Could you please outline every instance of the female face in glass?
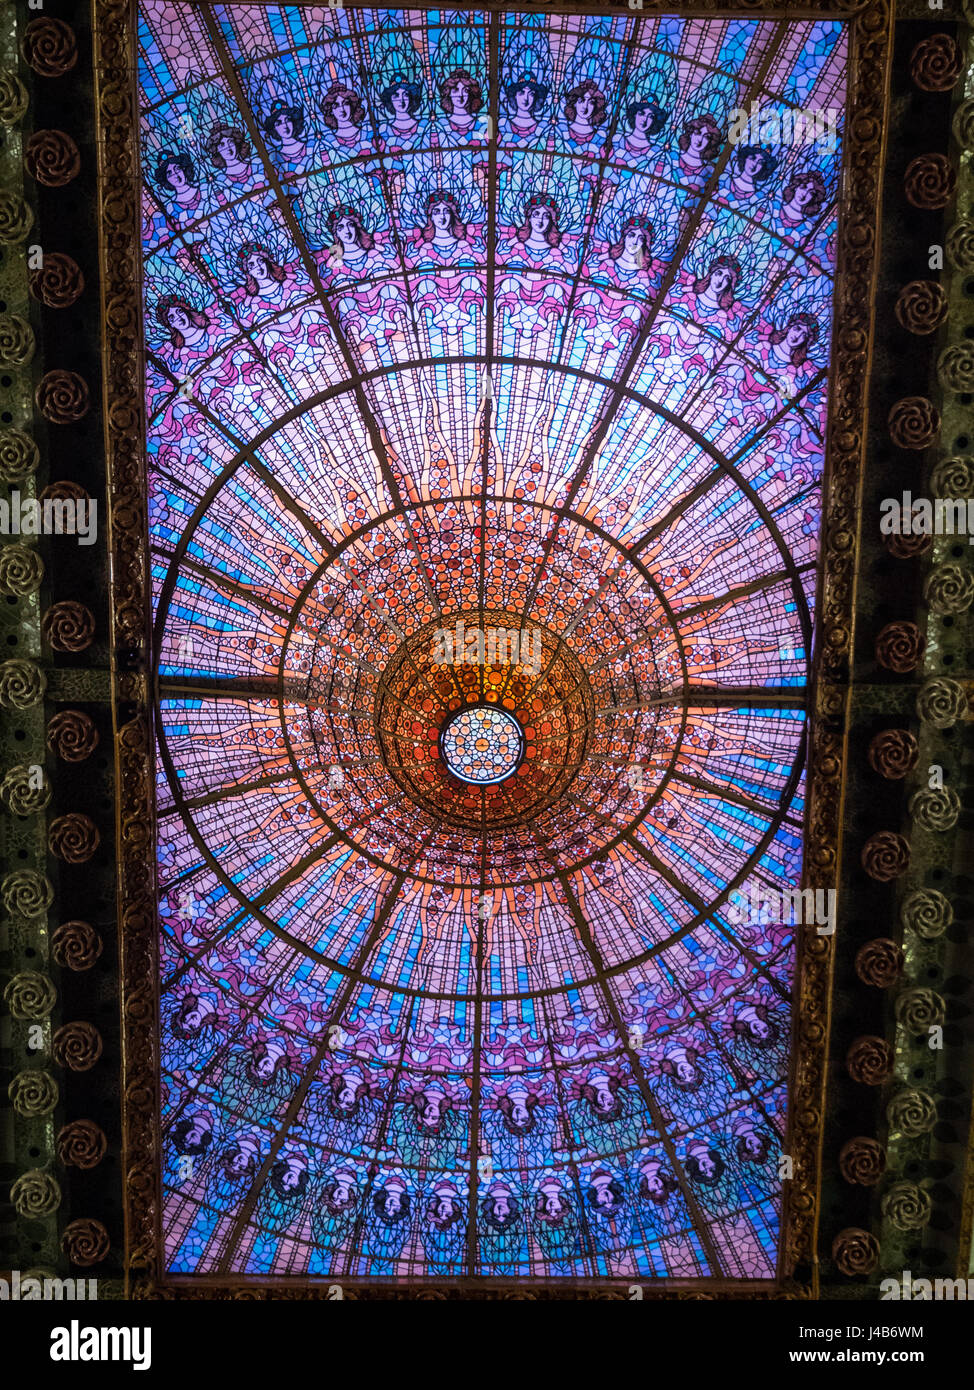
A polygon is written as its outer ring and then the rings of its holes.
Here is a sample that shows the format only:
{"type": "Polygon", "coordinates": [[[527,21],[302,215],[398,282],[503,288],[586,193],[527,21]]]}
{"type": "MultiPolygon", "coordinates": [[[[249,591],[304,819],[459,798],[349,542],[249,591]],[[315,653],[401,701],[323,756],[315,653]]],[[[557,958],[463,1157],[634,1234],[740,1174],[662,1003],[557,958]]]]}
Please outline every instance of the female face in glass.
{"type": "MultiPolygon", "coordinates": [[[[181,306],[175,305],[169,308],[166,315],[169,325],[174,329],[184,335],[191,330],[192,325],[186,312],[181,306]]],[[[196,1028],[202,1025],[203,1019],[200,1009],[197,1005],[186,1017],[184,1021],[186,1025],[196,1028]]]]}
{"type": "Polygon", "coordinates": [[[352,95],[345,90],[337,93],[331,103],[331,113],[337,127],[340,131],[357,131],[359,127],[354,118],[353,99],[352,95]]]}
{"type": "MultiPolygon", "coordinates": [[[[259,1056],[255,1058],[253,1064],[253,1073],[262,1080],[269,1080],[274,1076],[275,1066],[275,1061],[266,1051],[259,1056]]],[[[250,260],[247,267],[251,266],[250,260]]]]}
{"type": "Polygon", "coordinates": [[[231,135],[222,135],[217,142],[217,150],[227,166],[236,165],[239,163],[236,142],[231,135]]]}
{"type": "Polygon", "coordinates": [[[384,1189],[385,1195],[384,1211],[387,1217],[397,1217],[402,1209],[402,1195],[400,1191],[397,1187],[393,1186],[384,1189]]]}
{"type": "Polygon", "coordinates": [[[343,1076],[336,1098],[336,1103],[342,1110],[349,1111],[354,1109],[357,1101],[356,1088],[354,1084],[347,1078],[343,1076]]]}
{"type": "MultiPolygon", "coordinates": [[[[264,254],[258,251],[253,251],[246,257],[246,268],[250,275],[259,283],[265,283],[271,279],[268,263],[264,254]]],[[[266,1058],[261,1060],[271,1061],[266,1058]]],[[[273,1069],[273,1063],[270,1068],[273,1069]]]]}
{"type": "Polygon", "coordinates": [[[546,1217],[551,1221],[559,1220],[565,1212],[565,1205],[562,1195],[559,1191],[546,1189],[542,1194],[542,1208],[546,1217]]]}
{"type": "Polygon", "coordinates": [[[662,1177],[659,1163],[654,1161],[646,1165],[642,1170],[643,1179],[646,1190],[651,1196],[660,1197],[665,1196],[666,1186],[662,1177]]]}
{"type": "Polygon", "coordinates": [[[300,1187],[305,1168],[303,1160],[296,1158],[288,1158],[287,1166],[281,1178],[281,1186],[286,1190],[291,1191],[300,1187]]]}
{"type": "Polygon", "coordinates": [[[758,1015],[749,1020],[748,1030],[752,1038],[761,1041],[765,1041],[769,1039],[770,1035],[770,1028],[768,1023],[758,1015]]]}
{"type": "Polygon", "coordinates": [[[444,201],[439,201],[432,204],[430,208],[430,219],[437,232],[448,233],[452,231],[452,212],[448,203],[444,201]]]}
{"type": "Polygon", "coordinates": [[[799,323],[793,323],[788,326],[786,333],[785,344],[789,349],[794,350],[807,347],[810,337],[810,331],[807,325],[799,323]]]}
{"type": "Polygon", "coordinates": [[[624,245],[627,256],[632,259],[637,260],[646,250],[646,234],[642,228],[631,228],[626,231],[624,238],[624,245]]]}
{"type": "Polygon", "coordinates": [[[523,117],[532,116],[534,107],[535,99],[533,90],[528,85],[521,85],[515,89],[514,96],[515,105],[518,115],[523,117]]]}
{"type": "Polygon", "coordinates": [[[278,138],[282,144],[290,142],[294,137],[294,128],[292,118],[288,112],[282,111],[274,119],[273,127],[278,138]]]}
{"type": "Polygon", "coordinates": [[[717,266],[710,273],[710,290],[715,295],[720,295],[729,289],[733,288],[735,279],[733,272],[729,267],[717,266]]]}
{"type": "Polygon", "coordinates": [[[589,125],[595,110],[594,94],[587,88],[579,97],[576,102],[576,121],[580,124],[589,125]]]}
{"type": "Polygon", "coordinates": [[[350,218],[345,216],[338,219],[335,226],[335,233],[337,239],[344,249],[348,250],[358,248],[358,232],[355,222],[350,218]]]}
{"type": "Polygon", "coordinates": [[[424,1124],[429,1127],[437,1126],[440,1121],[444,1101],[443,1097],[435,1093],[424,1094],[421,1115],[424,1124]]]}
{"type": "Polygon", "coordinates": [[[405,85],[399,85],[393,89],[390,95],[390,101],[397,119],[409,117],[410,95],[408,89],[405,85]]]}
{"type": "Polygon", "coordinates": [[[339,1174],[334,1181],[334,1188],[332,1196],[332,1201],[341,1206],[346,1206],[350,1203],[353,1194],[349,1177],[344,1174],[339,1174]]]}
{"type": "Polygon", "coordinates": [[[698,129],[691,132],[689,139],[689,148],[691,152],[699,157],[703,155],[708,147],[710,138],[708,132],[704,130],[698,129]]]}
{"type": "Polygon", "coordinates": [[[436,1220],[444,1223],[450,1220],[453,1214],[453,1200],[448,1194],[442,1193],[436,1196],[434,1203],[434,1215],[436,1220]]]}
{"type": "Polygon", "coordinates": [[[166,166],[165,175],[167,180],[172,188],[177,194],[191,187],[183,169],[178,163],[171,162],[166,166]]]}
{"type": "Polygon", "coordinates": [[[538,236],[544,236],[552,226],[552,217],[551,210],[545,206],[538,206],[531,210],[529,221],[533,233],[538,236]]]}

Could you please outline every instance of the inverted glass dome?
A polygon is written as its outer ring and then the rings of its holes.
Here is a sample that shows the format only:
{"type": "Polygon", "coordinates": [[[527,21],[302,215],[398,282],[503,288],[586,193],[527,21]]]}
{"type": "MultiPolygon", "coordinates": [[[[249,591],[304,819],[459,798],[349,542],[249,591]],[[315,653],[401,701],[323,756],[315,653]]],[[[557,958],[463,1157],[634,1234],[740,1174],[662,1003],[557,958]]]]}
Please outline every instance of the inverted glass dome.
{"type": "Polygon", "coordinates": [[[455,12],[143,0],[140,14],[146,391],[157,689],[163,1189],[167,1268],[182,1275],[366,1279],[772,1279],[778,1262],[795,929],[729,912],[733,893],[796,886],[801,869],[806,688],[817,554],[846,55],[843,25],[809,20],[455,12]],[[838,112],[839,145],[789,144],[739,127],[754,109],[838,112]]]}

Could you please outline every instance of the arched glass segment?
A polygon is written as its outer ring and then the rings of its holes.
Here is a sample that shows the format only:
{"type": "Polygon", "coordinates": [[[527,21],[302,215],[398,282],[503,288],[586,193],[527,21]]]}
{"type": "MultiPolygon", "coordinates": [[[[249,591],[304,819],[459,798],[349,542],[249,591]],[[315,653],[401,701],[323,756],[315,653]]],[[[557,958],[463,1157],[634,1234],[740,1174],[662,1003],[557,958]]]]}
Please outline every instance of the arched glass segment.
{"type": "Polygon", "coordinates": [[[786,897],[800,886],[805,718],[826,413],[846,59],[844,26],[810,20],[503,14],[143,0],[140,14],[146,389],[157,691],[165,1238],[167,1269],[180,1275],[326,1279],[771,1280],[779,1262],[795,936],[786,897]],[[457,714],[490,710],[487,761],[518,757],[514,775],[464,777],[457,714]]]}

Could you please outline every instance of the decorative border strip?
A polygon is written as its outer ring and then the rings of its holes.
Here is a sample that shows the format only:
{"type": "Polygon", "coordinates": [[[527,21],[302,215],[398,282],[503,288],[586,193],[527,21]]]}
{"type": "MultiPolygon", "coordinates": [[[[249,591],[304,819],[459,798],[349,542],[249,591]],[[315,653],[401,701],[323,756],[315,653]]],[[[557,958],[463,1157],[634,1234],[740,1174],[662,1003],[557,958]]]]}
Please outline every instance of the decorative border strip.
{"type": "Polygon", "coordinates": [[[143,1295],[159,1271],[160,1166],[157,1159],[158,1066],[157,942],[154,779],[152,775],[151,708],[147,686],[149,615],[147,500],[142,345],[140,209],[136,51],[137,20],[134,0],[94,0],[93,54],[99,162],[99,224],[103,322],[104,410],[109,502],[109,539],[113,579],[112,628],[113,719],[117,784],[116,844],[122,1043],[122,1163],[126,1220],[126,1297],[143,1295]]]}
{"type": "MultiPolygon", "coordinates": [[[[81,503],[86,544],[96,542],[101,473],[83,443],[91,401],[87,378],[91,365],[84,335],[60,335],[63,319],[81,323],[70,311],[86,290],[83,270],[73,258],[67,205],[78,205],[92,175],[72,134],[45,127],[47,118],[79,93],[72,85],[84,72],[77,33],[65,20],[19,8],[4,28],[0,123],[10,131],[3,143],[4,188],[0,196],[4,315],[0,320],[0,364],[9,393],[0,430],[0,484],[11,489],[10,506],[44,503],[44,534],[4,543],[0,552],[6,659],[0,666],[0,698],[5,746],[14,755],[0,785],[5,866],[0,892],[5,918],[5,956],[15,972],[3,991],[11,1022],[12,1079],[6,1091],[12,1107],[16,1177],[9,1194],[18,1221],[14,1243],[22,1282],[61,1277],[70,1266],[88,1270],[109,1260],[113,1244],[110,1207],[96,1202],[112,1176],[103,1170],[93,1186],[82,1176],[103,1161],[109,1143],[99,1124],[84,1117],[107,1072],[103,1031],[92,1019],[101,994],[88,975],[104,949],[100,930],[88,920],[68,920],[74,912],[96,920],[105,862],[93,859],[103,837],[96,822],[107,779],[89,762],[99,743],[106,684],[97,677],[96,616],[77,599],[78,573],[63,557],[70,540],[49,538],[56,504],[62,522],[81,503]]],[[[98,594],[101,550],[85,551],[85,594],[98,594]]],[[[94,114],[82,98],[74,132],[82,142],[94,114]]]]}
{"type": "Polygon", "coordinates": [[[846,769],[858,820],[843,827],[849,857],[842,877],[850,926],[837,952],[836,981],[851,1003],[832,1023],[844,1068],[836,1068],[826,1120],[828,1151],[822,1175],[834,1200],[824,1243],[825,1297],[902,1297],[900,1278],[940,1274],[956,1249],[960,1134],[945,1119],[970,1067],[958,1049],[966,1040],[942,994],[964,994],[970,956],[959,923],[952,932],[952,863],[958,822],[967,695],[954,676],[970,668],[970,627],[961,617],[974,594],[974,582],[962,561],[968,547],[897,526],[886,505],[916,487],[930,463],[928,497],[974,497],[974,460],[942,458],[943,450],[964,444],[957,403],[945,398],[944,362],[956,363],[956,349],[941,347],[961,334],[966,311],[943,257],[956,233],[946,235],[957,179],[951,160],[936,148],[948,140],[951,95],[962,72],[962,53],[946,15],[897,28],[895,66],[896,143],[884,178],[891,225],[909,232],[907,256],[895,235],[883,252],[876,370],[871,386],[869,455],[859,547],[862,630],[858,644],[856,702],[848,721],[857,743],[846,769]],[[905,279],[903,261],[917,274],[938,273],[939,278],[905,279]],[[895,529],[881,536],[880,517],[895,529]]]}

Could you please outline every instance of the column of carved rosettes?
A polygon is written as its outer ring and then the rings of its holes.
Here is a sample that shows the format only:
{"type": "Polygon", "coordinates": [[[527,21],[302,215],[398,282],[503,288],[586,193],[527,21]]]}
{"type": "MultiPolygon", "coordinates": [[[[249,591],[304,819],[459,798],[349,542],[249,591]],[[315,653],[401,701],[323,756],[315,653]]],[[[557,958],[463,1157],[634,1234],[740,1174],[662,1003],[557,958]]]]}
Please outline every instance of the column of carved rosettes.
{"type": "MultiPolygon", "coordinates": [[[[55,893],[46,871],[44,816],[52,791],[43,760],[43,703],[48,681],[40,664],[39,608],[45,569],[36,538],[15,539],[7,533],[0,548],[0,585],[4,660],[0,662],[0,723],[3,751],[0,766],[3,938],[3,1004],[10,1021],[11,1064],[6,1091],[13,1112],[15,1177],[8,1192],[16,1218],[16,1234],[4,1253],[5,1267],[38,1263],[20,1256],[24,1249],[38,1250],[42,1264],[57,1258],[56,1214],[63,1196],[54,1175],[51,1118],[61,1095],[49,1059],[52,1032],[57,1023],[58,991],[49,973],[45,921],[55,893]]],[[[11,490],[28,497],[36,496],[35,475],[42,461],[30,420],[30,373],[37,346],[30,316],[25,264],[35,216],[24,194],[25,123],[29,120],[30,94],[22,78],[15,46],[6,39],[0,61],[0,297],[0,376],[9,384],[3,394],[0,436],[0,484],[8,501],[11,490]]]]}
{"type": "MultiPolygon", "coordinates": [[[[17,1176],[10,1190],[23,1248],[42,1252],[30,1261],[14,1249],[3,1262],[9,1267],[31,1263],[52,1274],[60,1248],[70,1265],[89,1268],[108,1253],[108,1234],[100,1221],[65,1210],[61,1193],[71,1169],[94,1167],[106,1154],[106,1137],[92,1120],[76,1120],[58,1127],[58,1111],[72,1074],[94,1068],[103,1050],[100,1034],[90,1021],[60,1018],[58,980],[91,969],[103,951],[100,935],[90,924],[59,911],[55,887],[63,865],[84,865],[98,847],[100,832],[90,817],[80,812],[54,813],[51,803],[60,767],[89,759],[98,744],[97,727],[84,711],[46,703],[54,654],[82,652],[93,640],[95,617],[75,595],[52,594],[37,537],[5,542],[0,550],[0,593],[18,602],[0,670],[4,754],[0,798],[5,819],[0,901],[4,916],[5,1005],[13,1021],[15,1067],[7,1092],[16,1117],[17,1176]]],[[[64,20],[23,11],[19,18],[19,50],[4,51],[0,73],[0,122],[11,134],[4,141],[0,177],[0,277],[7,311],[0,315],[0,367],[7,378],[19,375],[19,391],[0,431],[0,485],[39,500],[88,497],[76,483],[50,478],[45,443],[51,430],[71,429],[90,409],[89,384],[57,358],[58,346],[38,338],[41,312],[69,309],[85,291],[84,274],[74,259],[56,247],[56,217],[37,220],[36,189],[63,200],[63,217],[70,216],[71,184],[82,167],[76,140],[64,130],[31,128],[33,85],[79,75],[77,37],[64,20]],[[11,284],[14,265],[21,281],[11,284]]]]}
{"type": "Polygon", "coordinates": [[[158,1276],[156,1231],[156,1092],[158,1065],[154,992],[156,887],[152,843],[154,788],[150,772],[152,755],[146,689],[148,609],[146,490],[143,451],[143,395],[138,352],[142,337],[137,278],[140,238],[136,135],[137,103],[133,74],[137,51],[126,0],[98,0],[95,63],[96,99],[99,130],[99,215],[112,249],[102,262],[104,315],[110,330],[106,344],[107,458],[112,510],[113,646],[116,653],[116,708],[120,708],[115,749],[120,828],[117,856],[121,962],[123,1044],[128,1082],[123,1102],[123,1154],[127,1227],[126,1265],[129,1297],[154,1297],[158,1276]]]}
{"type": "MultiPolygon", "coordinates": [[[[918,697],[918,763],[910,783],[910,835],[919,871],[899,898],[907,974],[894,1000],[900,1094],[889,1109],[888,1152],[895,1176],[880,1199],[884,1264],[891,1275],[910,1264],[909,1249],[922,1239],[934,1210],[933,1194],[946,1190],[931,1174],[959,1168],[951,1143],[950,1081],[963,1037],[953,1018],[966,1010],[954,941],[963,935],[953,922],[958,870],[956,829],[962,812],[963,740],[969,686],[971,637],[968,614],[974,594],[974,577],[966,535],[930,537],[924,558],[923,595],[927,644],[920,671],[924,678],[918,697]]],[[[940,440],[927,459],[926,487],[915,489],[933,500],[956,499],[964,505],[974,495],[967,392],[974,388],[973,346],[965,336],[970,298],[962,288],[969,279],[950,254],[956,226],[970,210],[970,153],[970,110],[962,79],[971,57],[969,32],[961,31],[952,43],[941,38],[938,50],[913,72],[921,90],[952,93],[953,117],[945,211],[947,262],[940,280],[942,296],[931,306],[929,334],[936,350],[936,378],[929,389],[941,416],[940,440]]],[[[945,1194],[945,1225],[957,1229],[959,1212],[945,1194]]]]}
{"type": "MultiPolygon", "coordinates": [[[[950,1003],[934,986],[948,975],[947,935],[954,923],[951,887],[955,828],[961,815],[961,751],[957,734],[968,714],[968,638],[953,640],[974,600],[974,575],[965,538],[921,534],[891,534],[883,538],[890,554],[922,577],[922,609],[885,623],[875,635],[875,658],[881,668],[917,681],[916,719],[879,730],[863,751],[875,780],[907,787],[909,826],[893,825],[870,836],[860,849],[863,869],[876,883],[896,883],[899,918],[858,951],[854,969],[863,986],[885,992],[889,1001],[887,1036],[862,1035],[850,1046],[845,1065],[854,1082],[886,1088],[885,1127],[878,1135],[856,1135],[846,1140],[837,1158],[845,1182],[876,1191],[872,1231],[853,1226],[837,1233],[831,1250],[836,1266],[845,1276],[900,1276],[934,1211],[930,1172],[941,1085],[950,1069],[950,1003]]],[[[917,380],[915,393],[896,401],[886,424],[892,444],[917,459],[905,482],[915,498],[974,498],[974,460],[959,451],[968,446],[958,405],[960,395],[974,390],[974,344],[965,338],[960,284],[974,268],[974,228],[962,218],[968,206],[958,184],[958,156],[974,136],[974,101],[958,103],[953,129],[957,141],[948,155],[935,150],[910,160],[903,175],[906,202],[922,211],[942,210],[951,228],[946,237],[947,263],[941,273],[903,283],[893,307],[900,328],[921,343],[935,344],[938,378],[917,380]]],[[[964,39],[937,32],[917,44],[910,56],[910,77],[918,94],[946,93],[958,88],[965,66],[964,39]]],[[[888,491],[898,493],[898,476],[888,491]]]]}

